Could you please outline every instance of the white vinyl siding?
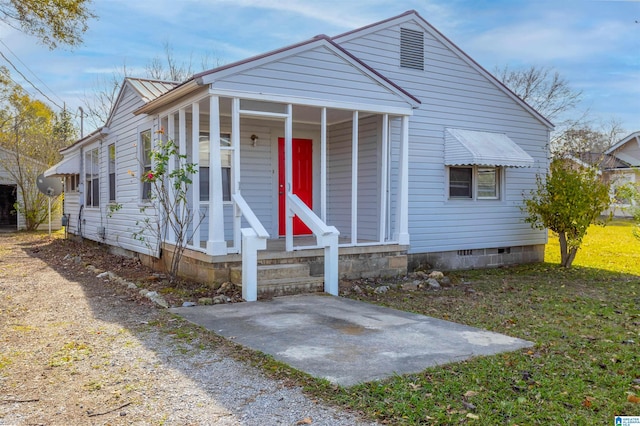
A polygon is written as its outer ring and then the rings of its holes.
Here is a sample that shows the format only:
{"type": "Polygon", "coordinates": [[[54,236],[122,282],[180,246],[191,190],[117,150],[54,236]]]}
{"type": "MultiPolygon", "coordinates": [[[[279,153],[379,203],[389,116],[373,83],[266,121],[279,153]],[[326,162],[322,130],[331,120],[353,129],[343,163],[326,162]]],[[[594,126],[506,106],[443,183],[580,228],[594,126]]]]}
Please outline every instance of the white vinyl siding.
{"type": "Polygon", "coordinates": [[[307,99],[311,98],[336,102],[342,102],[353,103],[356,99],[359,103],[377,105],[381,104],[403,108],[407,108],[407,103],[399,98],[396,94],[372,79],[325,47],[319,47],[314,49],[253,68],[237,74],[223,77],[213,83],[215,88],[299,97],[307,99]]]}
{"type": "Polygon", "coordinates": [[[531,229],[520,210],[522,194],[535,187],[535,173],[545,173],[548,166],[547,147],[549,128],[481,73],[469,62],[448,46],[446,40],[416,20],[411,22],[390,23],[335,39],[337,43],[419,99],[422,103],[409,120],[409,230],[411,242],[410,253],[417,253],[546,243],[545,232],[531,229]],[[444,130],[449,127],[504,133],[534,158],[536,164],[529,168],[502,168],[500,199],[492,202],[474,203],[472,210],[467,203],[450,201],[448,195],[448,170],[444,165],[444,130]],[[401,28],[423,29],[425,36],[425,72],[397,67],[401,28]]]}

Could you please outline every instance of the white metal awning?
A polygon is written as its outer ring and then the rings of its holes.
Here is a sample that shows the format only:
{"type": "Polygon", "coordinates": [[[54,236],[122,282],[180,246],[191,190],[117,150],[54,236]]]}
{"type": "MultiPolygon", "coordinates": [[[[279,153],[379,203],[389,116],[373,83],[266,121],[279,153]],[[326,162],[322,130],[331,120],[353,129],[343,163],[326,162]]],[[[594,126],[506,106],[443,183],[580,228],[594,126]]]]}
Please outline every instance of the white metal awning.
{"type": "Polygon", "coordinates": [[[44,172],[44,177],[56,176],[71,175],[80,174],[80,158],[79,153],[65,158],[61,161],[44,172]]]}
{"type": "Polygon", "coordinates": [[[447,128],[445,132],[445,165],[449,166],[460,165],[475,165],[517,167],[531,167],[534,163],[534,159],[505,134],[488,132],[447,128]]]}

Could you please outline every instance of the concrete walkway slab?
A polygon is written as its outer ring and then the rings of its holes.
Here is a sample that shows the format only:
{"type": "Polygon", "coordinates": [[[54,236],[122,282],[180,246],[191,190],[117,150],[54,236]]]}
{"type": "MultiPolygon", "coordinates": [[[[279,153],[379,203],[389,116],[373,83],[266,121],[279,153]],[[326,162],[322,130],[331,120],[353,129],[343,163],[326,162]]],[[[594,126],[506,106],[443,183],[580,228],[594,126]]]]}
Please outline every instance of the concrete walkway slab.
{"type": "Polygon", "coordinates": [[[276,359],[313,376],[344,386],[385,378],[397,374],[417,373],[431,366],[460,361],[479,355],[489,355],[533,346],[530,342],[500,334],[441,320],[339,297],[319,295],[297,295],[250,303],[174,308],[170,311],[194,323],[245,346],[271,355],[276,359]]]}

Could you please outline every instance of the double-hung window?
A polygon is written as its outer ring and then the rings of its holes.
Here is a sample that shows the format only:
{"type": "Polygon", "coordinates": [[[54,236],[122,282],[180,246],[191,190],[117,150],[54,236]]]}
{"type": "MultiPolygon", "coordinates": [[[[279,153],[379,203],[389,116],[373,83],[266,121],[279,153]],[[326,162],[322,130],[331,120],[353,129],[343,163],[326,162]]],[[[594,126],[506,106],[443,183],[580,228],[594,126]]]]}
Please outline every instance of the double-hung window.
{"type": "Polygon", "coordinates": [[[500,167],[472,166],[467,166],[465,167],[449,167],[449,199],[500,199],[500,167]]]}
{"type": "Polygon", "coordinates": [[[109,189],[109,202],[116,202],[116,180],[115,159],[116,153],[115,148],[115,144],[109,144],[108,147],[108,167],[109,189]]]}
{"type": "Polygon", "coordinates": [[[86,199],[85,203],[86,207],[99,207],[100,203],[99,169],[99,148],[95,148],[85,152],[85,187],[86,199]]]}
{"type": "MultiPolygon", "coordinates": [[[[228,133],[220,133],[220,140],[221,170],[223,201],[231,201],[231,172],[233,149],[231,145],[231,135],[228,133]]],[[[201,134],[199,144],[199,154],[200,162],[199,173],[200,201],[209,201],[209,134],[201,134]]]]}
{"type": "MultiPolygon", "coordinates": [[[[141,160],[141,176],[147,176],[152,169],[152,159],[151,154],[152,150],[151,129],[140,132],[139,137],[141,160]]],[[[151,198],[151,182],[143,180],[141,187],[141,200],[144,202],[148,202],[151,198]]]]}

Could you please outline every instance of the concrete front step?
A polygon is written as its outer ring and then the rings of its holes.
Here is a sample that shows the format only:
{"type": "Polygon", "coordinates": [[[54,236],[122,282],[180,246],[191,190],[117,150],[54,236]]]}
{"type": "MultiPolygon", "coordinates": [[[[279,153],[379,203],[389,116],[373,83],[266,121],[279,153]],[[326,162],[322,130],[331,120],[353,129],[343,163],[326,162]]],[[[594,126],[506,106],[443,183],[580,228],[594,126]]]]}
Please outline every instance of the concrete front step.
{"type": "MultiPolygon", "coordinates": [[[[310,265],[307,263],[284,263],[280,264],[261,264],[257,265],[258,285],[257,289],[259,297],[271,297],[304,293],[321,292],[324,288],[324,276],[310,276],[310,265]]],[[[242,267],[231,267],[231,274],[232,282],[241,285],[242,281],[242,267]]]]}
{"type": "Polygon", "coordinates": [[[297,294],[306,293],[322,292],[324,289],[324,277],[316,277],[306,276],[308,277],[292,278],[281,278],[258,280],[257,292],[259,297],[272,297],[297,294]]]}
{"type": "Polygon", "coordinates": [[[283,278],[293,278],[308,277],[310,274],[310,268],[308,263],[291,263],[289,264],[278,264],[258,265],[258,281],[283,278]]]}

